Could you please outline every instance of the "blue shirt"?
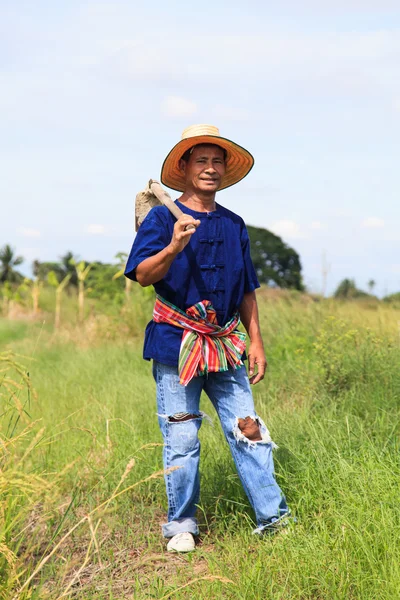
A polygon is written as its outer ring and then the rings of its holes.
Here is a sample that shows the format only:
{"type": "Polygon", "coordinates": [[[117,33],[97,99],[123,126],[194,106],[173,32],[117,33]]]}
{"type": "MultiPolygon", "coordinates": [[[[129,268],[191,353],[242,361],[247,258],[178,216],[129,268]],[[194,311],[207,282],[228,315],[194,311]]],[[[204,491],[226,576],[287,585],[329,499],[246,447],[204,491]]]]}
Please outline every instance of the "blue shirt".
{"type": "MultiPolygon", "coordinates": [[[[196,303],[205,299],[210,300],[216,311],[219,325],[224,326],[240,307],[245,293],[251,292],[260,286],[251,260],[248,233],[243,219],[231,211],[217,204],[216,210],[208,213],[195,211],[176,201],[182,211],[201,221],[199,226],[182,252],[177,255],[165,277],[154,285],[155,292],[184,311],[196,303]]],[[[165,248],[171,241],[175,219],[165,205],[152,208],[139,228],[128,259],[125,274],[129,278],[136,281],[135,269],[141,262],[165,248]]],[[[168,324],[151,322],[146,326],[143,357],[148,360],[154,359],[158,362],[177,367],[182,334],[182,329],[168,324]]]]}

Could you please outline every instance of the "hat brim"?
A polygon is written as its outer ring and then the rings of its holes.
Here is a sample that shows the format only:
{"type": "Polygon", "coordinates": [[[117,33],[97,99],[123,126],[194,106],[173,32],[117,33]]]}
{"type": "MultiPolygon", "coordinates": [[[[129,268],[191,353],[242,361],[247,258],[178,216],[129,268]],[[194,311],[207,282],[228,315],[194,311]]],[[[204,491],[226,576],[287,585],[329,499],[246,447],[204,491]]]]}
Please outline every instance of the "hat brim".
{"type": "Polygon", "coordinates": [[[242,180],[250,171],[254,164],[254,157],[244,148],[230,140],[222,137],[209,135],[192,136],[177,143],[169,153],[164,161],[161,171],[161,182],[168,187],[181,192],[185,191],[185,180],[183,172],[179,169],[179,161],[184,153],[189,149],[198,144],[212,144],[217,145],[225,149],[227,153],[226,164],[226,170],[219,191],[231,186],[242,180]]]}

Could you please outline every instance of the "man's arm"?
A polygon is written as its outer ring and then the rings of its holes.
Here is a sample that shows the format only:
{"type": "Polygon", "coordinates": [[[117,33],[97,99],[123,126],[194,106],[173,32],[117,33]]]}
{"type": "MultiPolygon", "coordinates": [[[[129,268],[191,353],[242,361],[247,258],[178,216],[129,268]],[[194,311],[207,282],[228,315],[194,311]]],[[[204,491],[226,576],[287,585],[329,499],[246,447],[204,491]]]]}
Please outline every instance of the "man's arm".
{"type": "Polygon", "coordinates": [[[249,371],[250,383],[254,385],[264,378],[267,365],[263,343],[260,331],[258,309],[255,291],[244,293],[243,300],[239,308],[240,316],[242,322],[250,338],[250,344],[248,352],[249,371]],[[257,373],[254,375],[255,365],[257,365],[257,373]]]}
{"type": "Polygon", "coordinates": [[[184,248],[188,243],[191,237],[200,223],[200,220],[196,220],[189,215],[183,214],[176,222],[174,226],[173,235],[171,241],[163,250],[141,262],[136,268],[136,278],[140,285],[145,287],[160,281],[167,273],[172,263],[176,257],[184,248]],[[186,229],[187,225],[194,225],[194,228],[186,229]]]}

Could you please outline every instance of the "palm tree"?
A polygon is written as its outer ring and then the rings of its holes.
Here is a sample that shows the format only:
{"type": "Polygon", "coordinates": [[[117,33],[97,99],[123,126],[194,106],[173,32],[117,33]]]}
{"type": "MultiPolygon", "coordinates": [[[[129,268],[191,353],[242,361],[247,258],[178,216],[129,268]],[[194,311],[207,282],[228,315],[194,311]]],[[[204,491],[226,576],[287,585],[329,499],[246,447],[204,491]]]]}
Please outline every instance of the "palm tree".
{"type": "Polygon", "coordinates": [[[79,313],[78,318],[80,323],[82,323],[84,319],[84,310],[85,292],[85,288],[84,283],[87,276],[89,272],[92,267],[92,264],[86,264],[84,260],[77,263],[74,258],[71,258],[69,263],[74,266],[78,281],[78,299],[79,313]]]}
{"type": "Polygon", "coordinates": [[[58,281],[56,271],[50,271],[47,276],[47,280],[49,284],[56,288],[56,294],[55,317],[55,328],[58,329],[60,325],[61,303],[61,297],[64,289],[68,284],[71,278],[71,273],[69,273],[63,278],[61,282],[58,281]]]}
{"type": "Polygon", "coordinates": [[[0,282],[3,283],[7,281],[14,282],[23,278],[17,271],[15,271],[15,267],[21,264],[25,259],[21,256],[15,256],[15,251],[7,244],[0,249],[0,282]]]}

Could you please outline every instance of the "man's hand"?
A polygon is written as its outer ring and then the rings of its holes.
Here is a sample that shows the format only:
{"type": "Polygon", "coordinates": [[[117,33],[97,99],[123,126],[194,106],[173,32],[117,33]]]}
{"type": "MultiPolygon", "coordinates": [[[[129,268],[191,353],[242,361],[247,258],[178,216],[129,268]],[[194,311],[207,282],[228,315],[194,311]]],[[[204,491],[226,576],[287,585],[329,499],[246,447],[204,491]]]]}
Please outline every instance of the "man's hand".
{"type": "Polygon", "coordinates": [[[169,245],[169,249],[171,253],[176,255],[182,251],[189,242],[190,238],[196,230],[196,229],[200,224],[200,220],[195,220],[191,215],[183,214],[176,222],[174,226],[173,235],[171,241],[169,245]],[[191,228],[187,228],[190,224],[191,228]]]}
{"type": "Polygon", "coordinates": [[[264,378],[265,373],[267,366],[267,362],[263,345],[262,340],[258,341],[250,342],[248,354],[249,378],[250,384],[255,385],[264,378]],[[257,373],[255,373],[255,368],[257,365],[257,373]]]}
{"type": "Polygon", "coordinates": [[[144,287],[156,283],[165,277],[172,263],[178,254],[182,251],[189,241],[196,229],[200,224],[200,220],[195,220],[192,216],[184,214],[175,223],[171,242],[162,250],[153,256],[151,256],[140,263],[136,269],[136,277],[138,282],[144,287]],[[193,225],[190,229],[186,230],[187,225],[193,225]]]}
{"type": "Polygon", "coordinates": [[[252,385],[256,384],[264,378],[267,365],[263,343],[260,331],[258,311],[256,296],[254,291],[243,294],[245,295],[240,306],[240,316],[244,326],[250,338],[250,342],[248,354],[248,367],[249,380],[252,385]],[[254,372],[257,366],[257,373],[254,372]]]}

